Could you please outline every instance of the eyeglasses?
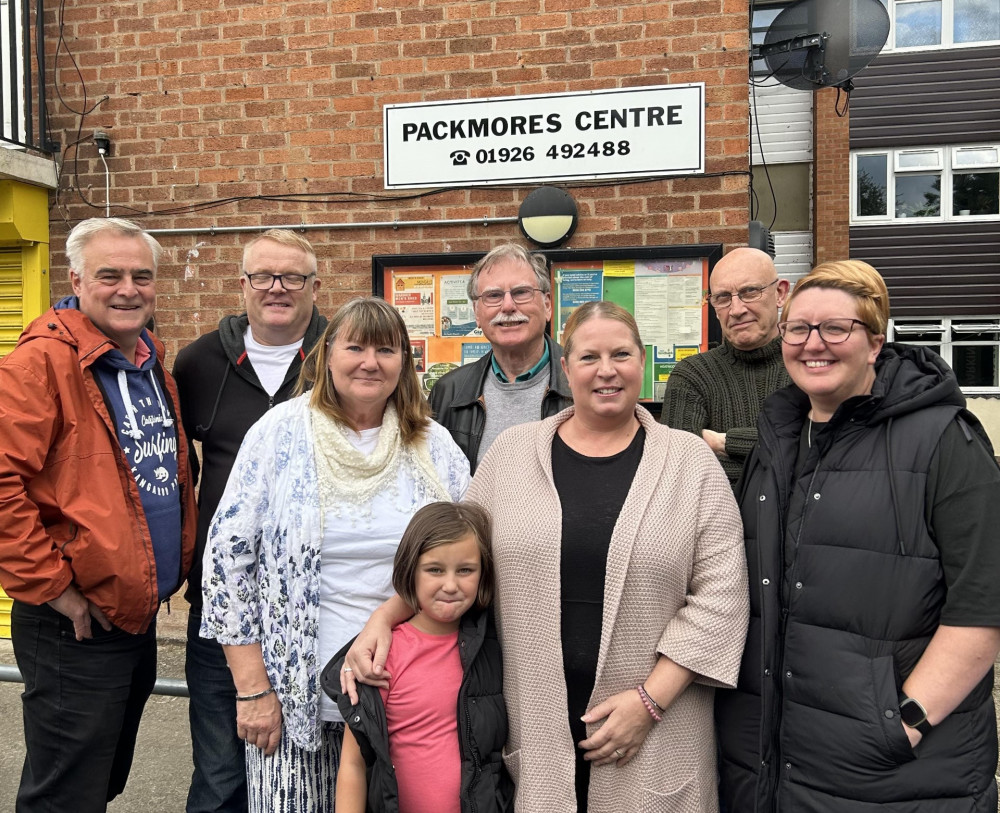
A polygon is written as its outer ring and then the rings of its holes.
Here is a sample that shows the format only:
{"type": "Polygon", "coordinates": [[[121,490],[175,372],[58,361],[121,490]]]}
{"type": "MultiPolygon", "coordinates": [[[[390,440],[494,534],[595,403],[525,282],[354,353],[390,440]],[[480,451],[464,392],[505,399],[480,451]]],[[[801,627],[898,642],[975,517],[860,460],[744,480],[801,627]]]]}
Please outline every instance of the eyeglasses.
{"type": "Polygon", "coordinates": [[[256,290],[270,290],[273,286],[275,280],[279,281],[282,288],[287,291],[298,291],[303,289],[308,278],[315,276],[314,273],[306,274],[285,274],[253,273],[245,275],[249,281],[251,287],[256,290]]]}
{"type": "Polygon", "coordinates": [[[853,331],[855,325],[860,325],[867,330],[867,325],[860,320],[848,318],[827,319],[818,324],[811,324],[805,321],[796,320],[779,323],[777,327],[784,343],[791,345],[801,345],[806,343],[813,330],[817,331],[822,341],[828,344],[839,344],[847,341],[853,331]]]}
{"type": "Polygon", "coordinates": [[[526,304],[532,301],[536,292],[544,293],[543,289],[527,286],[520,286],[507,290],[489,290],[474,298],[483,302],[484,306],[495,307],[502,304],[507,293],[509,293],[512,299],[515,304],[526,304]]]}
{"type": "Polygon", "coordinates": [[[764,286],[750,286],[742,288],[735,292],[721,292],[707,296],[706,299],[712,307],[718,310],[727,308],[731,305],[733,296],[737,296],[742,302],[747,303],[756,301],[761,299],[765,290],[770,287],[777,284],[780,280],[776,279],[764,286]]]}

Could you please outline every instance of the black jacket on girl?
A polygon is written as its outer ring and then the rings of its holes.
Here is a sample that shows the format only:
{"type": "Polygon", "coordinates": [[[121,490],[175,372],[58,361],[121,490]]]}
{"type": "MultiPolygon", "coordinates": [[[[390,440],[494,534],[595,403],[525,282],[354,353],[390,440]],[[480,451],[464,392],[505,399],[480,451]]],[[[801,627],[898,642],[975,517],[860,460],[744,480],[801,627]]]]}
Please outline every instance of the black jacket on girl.
{"type": "MultiPolygon", "coordinates": [[[[997,730],[992,697],[992,669],[949,716],[912,749],[899,717],[900,689],[940,624],[954,624],[949,607],[963,590],[953,589],[947,545],[965,547],[967,533],[934,525],[939,456],[949,454],[979,478],[970,509],[985,519],[982,503],[1000,501],[1000,482],[989,444],[976,419],[967,411],[953,372],[927,348],[887,345],[878,357],[872,394],[847,399],[806,447],[802,436],[810,401],[795,385],[777,392],[766,401],[759,420],[759,446],[747,464],[738,494],[744,524],[751,596],[751,619],[737,690],[717,693],[716,714],[720,745],[721,799],[728,813],[894,813],[993,813],[997,808],[997,730]]],[[[997,601],[976,589],[980,609],[958,621],[971,626],[1000,626],[1000,610],[989,606],[997,601]]],[[[996,528],[972,521],[984,548],[995,548],[996,528]]],[[[986,581],[998,582],[995,570],[986,581]]]]}
{"type": "MultiPolygon", "coordinates": [[[[491,611],[471,609],[462,616],[459,631],[459,651],[464,673],[458,696],[457,714],[461,765],[461,810],[465,813],[506,813],[513,810],[514,785],[502,762],[502,750],[507,738],[507,714],[503,697],[502,656],[491,611]]],[[[338,703],[340,711],[355,737],[367,765],[368,789],[366,810],[372,813],[399,813],[397,783],[389,752],[389,742],[385,710],[379,689],[358,683],[359,703],[351,706],[349,697],[340,693],[339,673],[351,640],[324,668],[321,678],[323,690],[338,703]]]]}

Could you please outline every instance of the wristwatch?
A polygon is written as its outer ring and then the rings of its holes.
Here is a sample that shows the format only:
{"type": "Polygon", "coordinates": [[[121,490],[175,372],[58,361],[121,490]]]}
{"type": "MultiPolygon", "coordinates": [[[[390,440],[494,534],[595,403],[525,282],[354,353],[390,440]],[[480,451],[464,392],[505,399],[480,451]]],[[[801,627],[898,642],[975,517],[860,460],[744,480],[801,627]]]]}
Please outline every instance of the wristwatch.
{"type": "Polygon", "coordinates": [[[904,695],[899,705],[902,722],[907,726],[913,728],[920,732],[923,736],[927,736],[932,730],[933,726],[928,722],[926,710],[919,701],[904,695]]]}

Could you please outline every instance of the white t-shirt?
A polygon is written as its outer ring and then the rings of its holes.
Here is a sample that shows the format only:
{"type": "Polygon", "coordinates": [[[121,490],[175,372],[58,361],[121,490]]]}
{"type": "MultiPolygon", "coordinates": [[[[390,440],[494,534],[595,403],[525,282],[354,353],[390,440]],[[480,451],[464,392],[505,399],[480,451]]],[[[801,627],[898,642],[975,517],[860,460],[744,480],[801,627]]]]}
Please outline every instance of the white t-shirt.
{"type": "Polygon", "coordinates": [[[299,352],[303,342],[302,338],[292,344],[277,346],[262,345],[255,341],[252,335],[251,327],[248,325],[243,337],[246,351],[249,359],[264,389],[270,396],[274,396],[281,387],[292,361],[299,352]]]}
{"type": "MultiPolygon", "coordinates": [[[[325,512],[320,571],[319,666],[320,671],[348,641],[360,632],[374,610],[394,593],[391,583],[393,561],[400,539],[412,516],[423,505],[414,499],[415,479],[406,467],[400,467],[395,494],[385,490],[364,506],[341,505],[337,511],[325,512]]],[[[448,452],[437,466],[441,482],[452,491],[453,500],[461,500],[468,485],[467,461],[443,428],[432,421],[428,435],[429,444],[447,443],[448,452]]],[[[380,427],[355,432],[347,431],[347,436],[354,447],[369,456],[377,445],[380,427]]],[[[343,719],[334,701],[321,691],[320,715],[322,720],[339,722],[343,719]]]]}

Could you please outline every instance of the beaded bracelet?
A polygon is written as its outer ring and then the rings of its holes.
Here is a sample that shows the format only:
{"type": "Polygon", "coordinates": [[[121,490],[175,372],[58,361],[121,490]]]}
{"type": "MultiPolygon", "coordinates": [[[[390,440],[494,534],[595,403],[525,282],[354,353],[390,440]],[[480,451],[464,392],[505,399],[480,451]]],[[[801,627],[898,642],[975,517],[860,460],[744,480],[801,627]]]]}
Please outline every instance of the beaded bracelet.
{"type": "Polygon", "coordinates": [[[642,701],[654,722],[661,722],[662,718],[657,711],[657,708],[646,693],[641,684],[636,689],[642,701]]]}
{"type": "Polygon", "coordinates": [[[236,695],[236,700],[241,702],[254,700],[262,698],[274,693],[275,693],[275,689],[272,687],[255,694],[247,695],[236,695]]]}
{"type": "Polygon", "coordinates": [[[665,710],[665,709],[658,704],[648,692],[643,684],[641,688],[645,696],[652,704],[661,715],[665,710]]]}

